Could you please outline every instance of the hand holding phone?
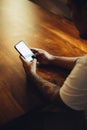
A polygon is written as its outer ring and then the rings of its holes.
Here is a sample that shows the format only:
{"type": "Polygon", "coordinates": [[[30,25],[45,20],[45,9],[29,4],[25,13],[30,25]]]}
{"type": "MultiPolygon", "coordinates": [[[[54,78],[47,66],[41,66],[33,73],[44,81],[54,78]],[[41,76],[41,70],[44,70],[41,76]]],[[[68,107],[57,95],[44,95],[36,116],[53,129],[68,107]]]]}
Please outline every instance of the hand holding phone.
{"type": "Polygon", "coordinates": [[[22,57],[28,61],[31,61],[35,58],[37,57],[35,55],[31,50],[24,42],[25,41],[21,41],[14,46],[14,47],[19,53],[22,57]]]}

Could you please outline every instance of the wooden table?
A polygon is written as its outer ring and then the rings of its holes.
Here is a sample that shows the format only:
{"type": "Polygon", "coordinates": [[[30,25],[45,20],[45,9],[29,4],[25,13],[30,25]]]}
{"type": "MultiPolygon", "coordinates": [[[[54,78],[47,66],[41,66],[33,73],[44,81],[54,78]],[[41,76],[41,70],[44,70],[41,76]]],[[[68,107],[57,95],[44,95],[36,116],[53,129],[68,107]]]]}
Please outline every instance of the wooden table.
{"type": "MultiPolygon", "coordinates": [[[[1,0],[0,3],[0,123],[4,123],[22,115],[32,108],[42,106],[46,103],[45,102],[40,96],[38,93],[31,89],[31,84],[27,83],[25,73],[23,69],[22,65],[20,61],[19,56],[15,49],[14,50],[14,45],[21,40],[25,41],[26,44],[31,47],[40,48],[44,49],[49,52],[55,55],[74,56],[78,56],[86,54],[87,50],[87,41],[83,40],[79,38],[78,32],[72,23],[43,9],[40,7],[26,0],[1,0]]],[[[63,83],[68,73],[69,72],[59,69],[55,70],[51,68],[38,68],[37,71],[42,77],[61,86],[63,83]]]]}

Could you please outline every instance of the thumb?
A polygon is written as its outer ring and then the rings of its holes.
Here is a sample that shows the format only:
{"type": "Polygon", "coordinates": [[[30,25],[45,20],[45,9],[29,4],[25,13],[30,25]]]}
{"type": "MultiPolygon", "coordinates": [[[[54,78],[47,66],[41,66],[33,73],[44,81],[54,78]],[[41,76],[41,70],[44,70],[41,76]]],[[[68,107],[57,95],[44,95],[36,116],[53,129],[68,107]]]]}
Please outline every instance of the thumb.
{"type": "Polygon", "coordinates": [[[33,59],[32,64],[31,64],[34,72],[36,72],[36,66],[37,60],[35,59],[33,59]]]}
{"type": "Polygon", "coordinates": [[[36,66],[37,60],[34,58],[32,62],[32,65],[36,66]]]}

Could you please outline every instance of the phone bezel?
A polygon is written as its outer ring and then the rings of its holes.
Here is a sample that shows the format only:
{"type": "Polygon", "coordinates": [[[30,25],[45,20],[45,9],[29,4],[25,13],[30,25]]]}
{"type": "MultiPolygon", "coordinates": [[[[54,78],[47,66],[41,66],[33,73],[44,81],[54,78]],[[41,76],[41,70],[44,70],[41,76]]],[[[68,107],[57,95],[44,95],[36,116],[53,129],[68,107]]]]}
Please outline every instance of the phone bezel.
{"type": "MultiPolygon", "coordinates": [[[[22,39],[21,41],[19,41],[16,45],[15,43],[14,47],[21,56],[25,59],[27,58],[25,57],[24,57],[22,53],[18,50],[16,46],[21,42],[24,42],[25,45],[31,50],[26,44],[22,39]]],[[[33,54],[32,58],[36,58],[35,54],[31,51],[34,55],[33,54]]]]}

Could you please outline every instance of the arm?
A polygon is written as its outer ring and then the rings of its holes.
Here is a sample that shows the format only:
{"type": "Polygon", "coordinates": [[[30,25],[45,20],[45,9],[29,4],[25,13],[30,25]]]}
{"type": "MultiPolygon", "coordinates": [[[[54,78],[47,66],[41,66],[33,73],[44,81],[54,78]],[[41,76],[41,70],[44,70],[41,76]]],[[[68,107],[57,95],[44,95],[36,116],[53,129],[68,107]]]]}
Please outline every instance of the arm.
{"type": "Polygon", "coordinates": [[[32,77],[32,82],[36,85],[37,89],[41,91],[43,95],[51,101],[52,101],[56,100],[59,96],[59,91],[60,87],[59,86],[44,79],[37,74],[33,74],[32,77]]]}
{"type": "Polygon", "coordinates": [[[36,84],[33,86],[36,86],[45,96],[46,97],[51,101],[55,100],[59,95],[59,87],[57,85],[50,82],[46,80],[39,76],[36,72],[36,60],[35,59],[31,62],[26,61],[26,60],[21,57],[20,57],[23,64],[23,66],[27,75],[32,82],[32,83],[36,84]]]}
{"type": "Polygon", "coordinates": [[[73,68],[75,64],[77,59],[79,58],[77,57],[70,57],[56,56],[50,54],[46,51],[41,49],[40,49],[35,48],[31,50],[36,54],[38,62],[40,63],[38,64],[45,65],[50,65],[62,67],[68,69],[72,69],[73,68]]]}
{"type": "Polygon", "coordinates": [[[51,60],[50,59],[50,64],[64,68],[68,69],[72,69],[74,66],[78,58],[79,57],[69,57],[57,56],[53,56],[51,60]]]}
{"type": "Polygon", "coordinates": [[[66,105],[65,104],[62,98],[61,99],[60,90],[61,90],[59,86],[46,80],[39,76],[36,72],[36,60],[35,59],[31,62],[26,61],[26,60],[21,57],[20,57],[24,67],[26,73],[32,83],[34,83],[34,85],[32,86],[37,87],[38,90],[41,91],[44,96],[49,99],[49,101],[53,102],[57,102],[65,108],[65,107],[69,107],[66,105]]]}

